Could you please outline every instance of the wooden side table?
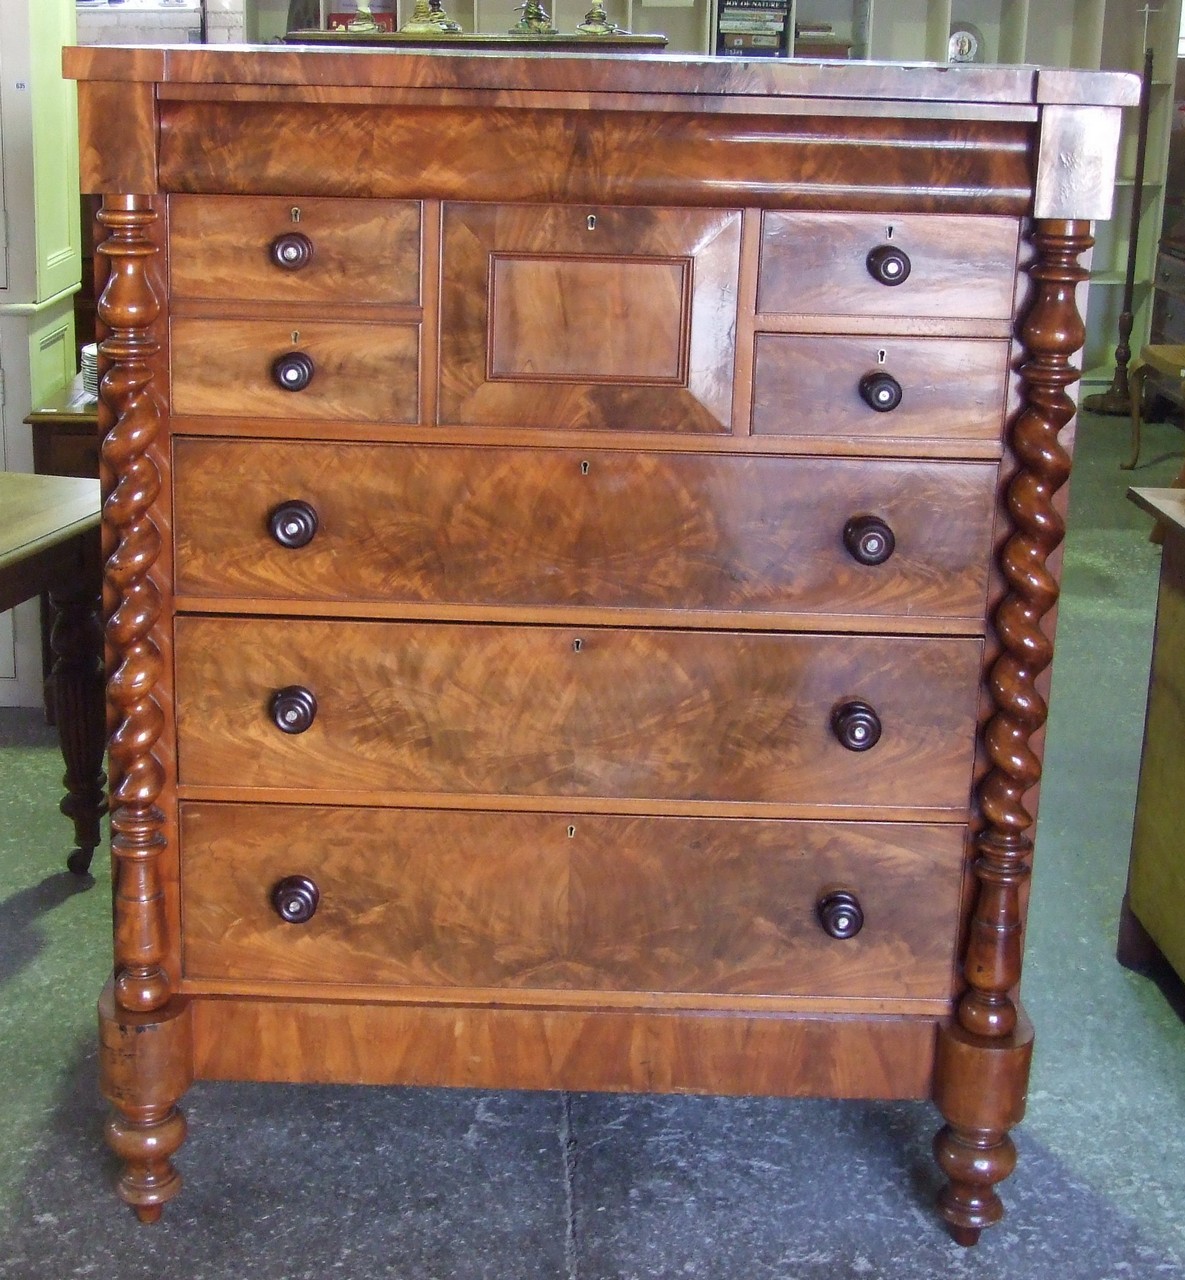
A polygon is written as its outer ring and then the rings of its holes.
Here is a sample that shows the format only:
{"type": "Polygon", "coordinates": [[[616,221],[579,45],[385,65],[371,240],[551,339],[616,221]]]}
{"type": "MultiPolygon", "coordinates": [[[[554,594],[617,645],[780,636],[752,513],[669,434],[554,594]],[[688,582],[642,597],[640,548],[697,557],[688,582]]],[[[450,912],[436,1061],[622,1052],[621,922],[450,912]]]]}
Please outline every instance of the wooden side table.
{"type": "Polygon", "coordinates": [[[54,615],[51,637],[54,660],[50,676],[60,742],[66,769],[62,812],[74,822],[75,846],[66,863],[78,875],[86,874],[99,839],[99,822],[107,809],[104,770],[105,721],[101,623],[100,496],[98,480],[0,472],[0,612],[41,593],[48,592],[54,615]]]}
{"type": "Polygon", "coordinates": [[[1131,968],[1164,958],[1185,979],[1185,856],[1179,802],[1185,787],[1185,491],[1178,489],[1131,489],[1127,496],[1157,519],[1165,534],[1143,749],[1127,889],[1122,906],[1116,958],[1131,968]]]}
{"type": "Polygon", "coordinates": [[[37,474],[96,478],[99,473],[98,402],[84,393],[80,374],[71,383],[57,392],[43,404],[33,409],[23,421],[32,428],[34,460],[34,469],[37,474]]]}

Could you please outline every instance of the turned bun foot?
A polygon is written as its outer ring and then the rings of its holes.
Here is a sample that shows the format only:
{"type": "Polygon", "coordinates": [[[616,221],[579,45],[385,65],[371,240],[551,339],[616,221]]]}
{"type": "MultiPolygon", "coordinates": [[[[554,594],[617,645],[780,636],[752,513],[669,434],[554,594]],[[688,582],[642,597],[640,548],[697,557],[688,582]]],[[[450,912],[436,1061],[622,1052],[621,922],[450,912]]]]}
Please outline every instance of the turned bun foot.
{"type": "Polygon", "coordinates": [[[963,1247],[973,1247],[978,1243],[981,1233],[979,1228],[958,1227],[948,1224],[950,1234],[955,1243],[963,1247]]]}
{"type": "Polygon", "coordinates": [[[93,856],[94,849],[75,848],[67,857],[67,869],[76,876],[82,877],[88,874],[93,856]]]}

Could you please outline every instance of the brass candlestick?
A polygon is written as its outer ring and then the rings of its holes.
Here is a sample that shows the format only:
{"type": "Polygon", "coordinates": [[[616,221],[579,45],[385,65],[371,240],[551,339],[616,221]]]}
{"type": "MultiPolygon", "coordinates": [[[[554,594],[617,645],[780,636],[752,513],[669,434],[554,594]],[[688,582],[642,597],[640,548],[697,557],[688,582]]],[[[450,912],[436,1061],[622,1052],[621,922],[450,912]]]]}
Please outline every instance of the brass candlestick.
{"type": "Polygon", "coordinates": [[[577,25],[576,30],[584,34],[597,35],[628,34],[608,17],[602,0],[593,0],[592,6],[581,23],[577,25]]]}
{"type": "Polygon", "coordinates": [[[415,6],[409,19],[399,30],[404,33],[419,34],[456,34],[462,31],[461,25],[452,19],[443,11],[442,0],[415,0],[415,6]]]}
{"type": "Polygon", "coordinates": [[[559,30],[553,25],[549,15],[538,0],[526,0],[526,3],[517,7],[523,9],[523,17],[508,32],[513,35],[557,35],[559,30]]]}

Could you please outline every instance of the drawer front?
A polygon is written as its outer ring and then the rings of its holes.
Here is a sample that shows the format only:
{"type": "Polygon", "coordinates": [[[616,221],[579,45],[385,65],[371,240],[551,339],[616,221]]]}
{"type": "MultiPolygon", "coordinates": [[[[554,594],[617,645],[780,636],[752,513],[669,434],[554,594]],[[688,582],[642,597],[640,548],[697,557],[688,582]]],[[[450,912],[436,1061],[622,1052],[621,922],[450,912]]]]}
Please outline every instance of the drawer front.
{"type": "Polygon", "coordinates": [[[964,831],[956,825],[835,823],[204,804],[182,805],[183,966],[188,979],[332,982],[366,985],[947,999],[952,991],[964,831]],[[825,933],[817,904],[837,888],[855,894],[864,925],[852,938],[825,933]],[[275,888],[292,876],[311,880],[318,894],[312,916],[300,924],[282,920],[272,901],[275,888]]]}
{"type": "Polygon", "coordinates": [[[767,612],[785,611],[979,619],[983,612],[996,471],[994,464],[903,462],[388,445],[324,445],[189,439],[174,444],[177,591],[200,596],[514,606],[593,606],[767,612]],[[883,521],[895,539],[892,554],[881,564],[861,563],[847,525],[860,516],[883,521]],[[306,503],[316,519],[310,542],[284,546],[283,511],[306,503]]]}
{"type": "Polygon", "coordinates": [[[948,318],[1006,319],[1012,315],[1019,234],[1019,222],[1007,217],[946,215],[894,215],[767,212],[763,215],[757,307],[759,313],[901,316],[948,318]],[[908,265],[907,273],[899,266],[879,269],[896,283],[883,283],[870,256],[883,248],[901,252],[908,265]]]}
{"type": "Polygon", "coordinates": [[[173,298],[184,300],[197,299],[339,304],[420,305],[421,218],[419,202],[339,199],[174,195],[169,202],[170,273],[173,298]]]}
{"type": "Polygon", "coordinates": [[[443,238],[440,416],[443,423],[718,434],[730,431],[739,269],[741,214],[735,210],[446,205],[443,238]]]}
{"type": "MultiPolygon", "coordinates": [[[[368,789],[398,792],[622,797],[856,805],[933,806],[963,811],[968,804],[981,644],[977,639],[931,639],[476,625],[447,625],[182,617],[176,621],[179,771],[183,783],[237,786],[368,789]],[[856,702],[868,704],[882,725],[880,739],[869,750],[846,749],[832,724],[840,707],[850,729],[856,702]],[[304,732],[281,732],[270,712],[276,692],[296,688],[316,703],[304,732]]],[[[309,717],[294,712],[293,729],[309,717]]]]}
{"type": "Polygon", "coordinates": [[[753,428],[756,434],[888,437],[938,437],[957,440],[999,440],[1003,427],[1009,343],[992,340],[757,334],[755,346],[753,428]]]}
{"type": "Polygon", "coordinates": [[[175,318],[172,322],[172,407],[175,414],[413,423],[418,417],[419,326],[414,324],[381,324],[286,320],[220,320],[175,318]]]}

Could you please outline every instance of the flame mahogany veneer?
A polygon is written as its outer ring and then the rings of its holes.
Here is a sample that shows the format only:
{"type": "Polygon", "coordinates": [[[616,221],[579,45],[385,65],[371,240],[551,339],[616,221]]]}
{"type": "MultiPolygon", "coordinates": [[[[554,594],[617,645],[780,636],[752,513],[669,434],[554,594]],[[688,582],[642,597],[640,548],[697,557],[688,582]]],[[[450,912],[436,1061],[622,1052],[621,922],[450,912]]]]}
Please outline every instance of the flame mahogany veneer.
{"type": "Polygon", "coordinates": [[[101,1069],[123,1198],[148,1221],[179,1191],[180,1099],[195,1078],[934,1099],[945,1120],[934,1153],[947,1181],[938,1206],[956,1240],[968,1245],[1004,1212],[995,1188],[1016,1160],[1008,1130],[1022,1117],[1033,1033],[1017,998],[1065,478],[1082,323],[1076,305],[1093,219],[1109,216],[1120,108],[1136,100],[1134,77],[1015,68],[720,62],[661,57],[91,48],[66,52],[80,91],[84,189],[102,194],[102,407],[116,970],[100,1001],[101,1069]]]}

